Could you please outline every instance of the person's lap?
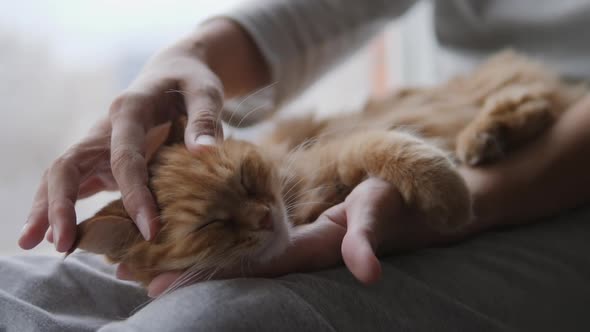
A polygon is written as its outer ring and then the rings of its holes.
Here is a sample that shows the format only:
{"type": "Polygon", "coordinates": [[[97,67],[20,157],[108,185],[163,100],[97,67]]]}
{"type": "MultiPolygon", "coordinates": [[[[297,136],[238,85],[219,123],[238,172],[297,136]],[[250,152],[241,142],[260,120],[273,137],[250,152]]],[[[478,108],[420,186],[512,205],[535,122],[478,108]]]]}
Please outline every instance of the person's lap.
{"type": "Polygon", "coordinates": [[[87,254],[77,254],[62,262],[59,258],[39,257],[0,258],[0,326],[10,331],[81,331],[85,330],[120,331],[244,330],[273,331],[307,330],[318,331],[384,331],[407,330],[417,331],[496,330],[572,331],[590,330],[590,282],[590,207],[568,213],[550,221],[516,229],[490,232],[460,244],[445,248],[426,249],[411,254],[383,259],[383,280],[368,288],[357,283],[344,267],[314,273],[294,274],[274,279],[246,278],[205,282],[186,287],[147,304],[135,311],[149,300],[140,288],[130,283],[115,280],[112,268],[103,263],[101,259],[87,254]]]}

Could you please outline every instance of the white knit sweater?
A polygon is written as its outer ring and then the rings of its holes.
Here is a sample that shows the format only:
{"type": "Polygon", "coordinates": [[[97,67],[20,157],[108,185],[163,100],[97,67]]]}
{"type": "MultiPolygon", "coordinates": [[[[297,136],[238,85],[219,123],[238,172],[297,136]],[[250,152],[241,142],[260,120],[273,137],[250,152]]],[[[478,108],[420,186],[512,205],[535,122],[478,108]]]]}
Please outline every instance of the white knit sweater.
{"type": "MultiPolygon", "coordinates": [[[[247,2],[225,15],[240,24],[249,32],[260,49],[271,70],[273,85],[273,100],[277,105],[295,96],[312,83],[329,68],[356,50],[388,22],[401,15],[417,1],[411,0],[256,0],[247,2]]],[[[468,63],[475,63],[485,56],[503,48],[510,47],[543,59],[571,78],[590,79],[590,0],[439,0],[434,3],[434,27],[440,50],[437,55],[440,61],[439,65],[446,68],[459,67],[468,63]]]]}

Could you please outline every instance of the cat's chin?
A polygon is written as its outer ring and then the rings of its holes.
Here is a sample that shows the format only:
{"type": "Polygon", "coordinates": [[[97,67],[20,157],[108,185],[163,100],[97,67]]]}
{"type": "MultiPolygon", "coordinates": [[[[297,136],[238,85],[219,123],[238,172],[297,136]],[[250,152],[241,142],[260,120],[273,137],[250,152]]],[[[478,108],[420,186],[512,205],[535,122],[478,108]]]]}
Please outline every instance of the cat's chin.
{"type": "Polygon", "coordinates": [[[291,228],[286,211],[283,204],[281,204],[271,208],[273,224],[273,231],[268,234],[265,234],[263,241],[260,248],[253,253],[252,258],[260,262],[266,262],[282,254],[290,244],[291,236],[290,237],[291,228]]]}

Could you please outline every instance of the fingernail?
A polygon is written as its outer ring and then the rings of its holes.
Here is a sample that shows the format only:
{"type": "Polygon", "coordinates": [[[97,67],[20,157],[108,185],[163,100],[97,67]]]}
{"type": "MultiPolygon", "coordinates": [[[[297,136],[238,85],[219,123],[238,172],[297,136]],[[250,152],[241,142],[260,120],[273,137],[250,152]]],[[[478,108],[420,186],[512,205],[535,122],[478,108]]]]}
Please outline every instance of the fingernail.
{"type": "Polygon", "coordinates": [[[214,137],[209,135],[200,135],[202,136],[198,136],[195,142],[200,145],[215,145],[216,143],[216,141],[214,137]]]}
{"type": "Polygon", "coordinates": [[[56,223],[52,225],[53,233],[53,242],[56,249],[56,250],[60,250],[58,248],[60,234],[58,225],[56,223]]]}
{"type": "Polygon", "coordinates": [[[149,241],[151,238],[149,223],[149,221],[143,212],[139,212],[136,217],[136,222],[139,229],[141,233],[145,240],[149,241]]]}
{"type": "Polygon", "coordinates": [[[154,298],[158,295],[152,288],[148,288],[148,292],[147,293],[148,297],[153,298],[154,298]]]}

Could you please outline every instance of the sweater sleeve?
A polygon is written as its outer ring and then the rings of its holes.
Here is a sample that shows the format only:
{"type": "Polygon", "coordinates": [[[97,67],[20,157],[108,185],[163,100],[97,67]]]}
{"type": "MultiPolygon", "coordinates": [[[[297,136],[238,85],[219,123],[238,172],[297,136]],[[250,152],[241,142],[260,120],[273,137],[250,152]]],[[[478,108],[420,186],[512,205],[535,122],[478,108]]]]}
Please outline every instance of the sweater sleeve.
{"type": "Polygon", "coordinates": [[[352,53],[375,34],[389,21],[405,12],[416,1],[412,0],[256,0],[248,2],[223,15],[237,22],[250,34],[259,48],[269,67],[271,74],[271,87],[264,92],[271,98],[275,108],[299,94],[330,68],[352,53]]]}

